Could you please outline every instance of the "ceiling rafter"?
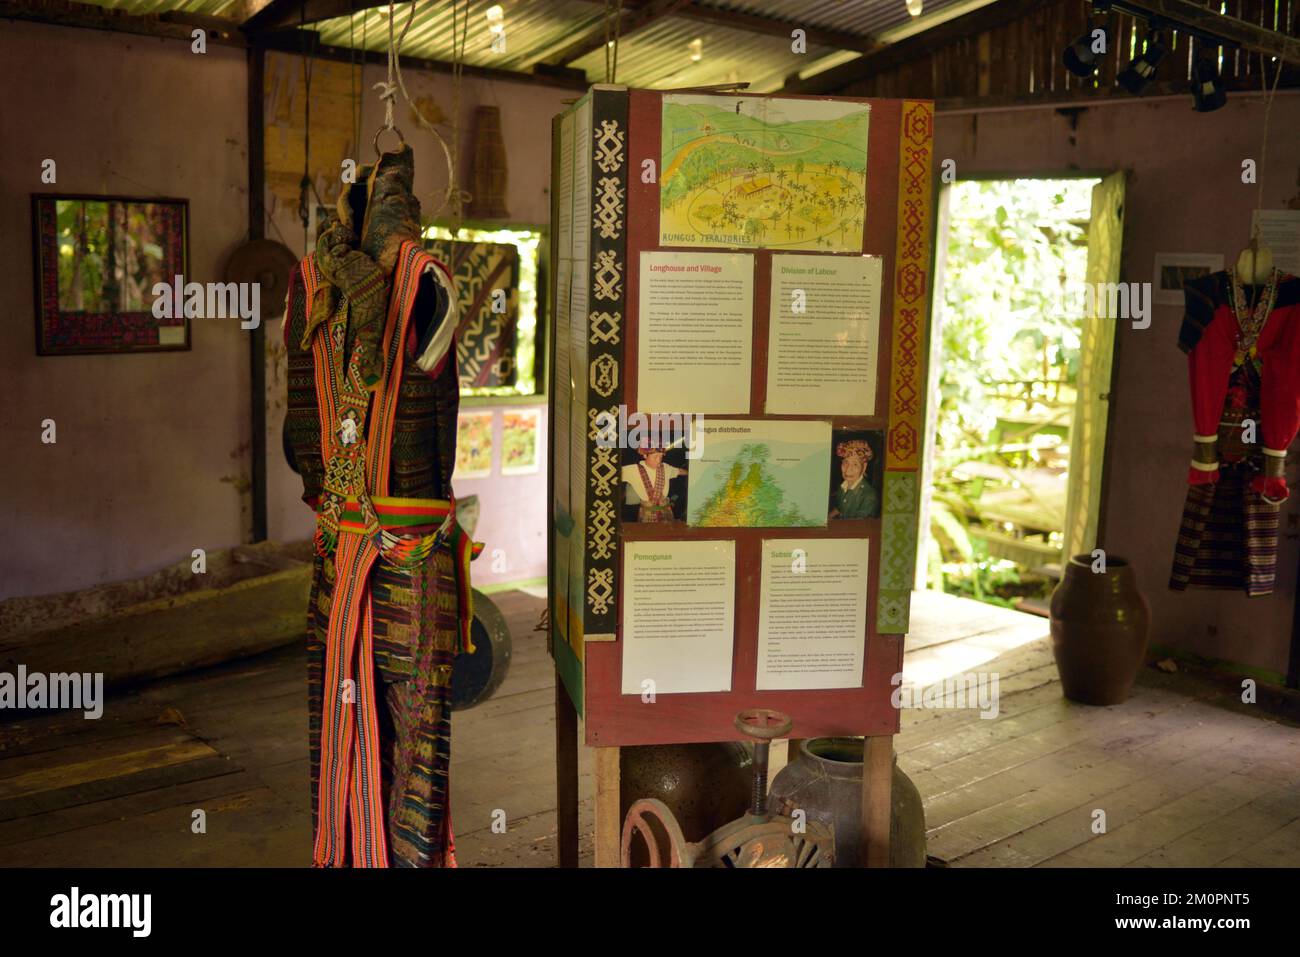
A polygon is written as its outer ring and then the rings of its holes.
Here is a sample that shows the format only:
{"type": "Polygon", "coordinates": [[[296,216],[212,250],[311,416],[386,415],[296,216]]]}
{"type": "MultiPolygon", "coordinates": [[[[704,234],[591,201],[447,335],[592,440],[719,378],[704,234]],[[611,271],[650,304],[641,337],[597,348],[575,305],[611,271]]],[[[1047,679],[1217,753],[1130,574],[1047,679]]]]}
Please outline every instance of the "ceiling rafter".
{"type": "MultiPolygon", "coordinates": [[[[620,41],[656,22],[680,12],[692,4],[692,0],[650,0],[635,6],[624,5],[617,31],[620,41]]],[[[545,59],[545,63],[550,66],[563,66],[604,47],[607,42],[607,28],[609,36],[615,33],[602,20],[573,42],[557,53],[545,59]]]]}
{"type": "Polygon", "coordinates": [[[1051,0],[1001,0],[939,24],[925,31],[867,53],[848,62],[805,78],[790,78],[782,88],[782,93],[825,94],[839,90],[848,85],[894,68],[908,61],[923,57],[947,45],[1001,26],[1029,15],[1038,7],[1046,6],[1051,0]]]}

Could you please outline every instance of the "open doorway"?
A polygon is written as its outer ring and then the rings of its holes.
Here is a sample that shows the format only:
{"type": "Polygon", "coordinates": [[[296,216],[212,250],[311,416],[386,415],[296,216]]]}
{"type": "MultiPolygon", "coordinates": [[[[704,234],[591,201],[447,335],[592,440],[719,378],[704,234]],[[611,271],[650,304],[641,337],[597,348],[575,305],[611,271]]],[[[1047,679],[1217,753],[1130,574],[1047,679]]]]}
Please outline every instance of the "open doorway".
{"type": "Polygon", "coordinates": [[[1114,323],[1084,312],[1086,286],[1117,281],[1124,179],[1118,174],[1105,178],[963,180],[947,186],[941,198],[931,344],[931,377],[924,464],[926,494],[921,511],[917,585],[1043,615],[1067,557],[1096,547],[1114,323]]]}

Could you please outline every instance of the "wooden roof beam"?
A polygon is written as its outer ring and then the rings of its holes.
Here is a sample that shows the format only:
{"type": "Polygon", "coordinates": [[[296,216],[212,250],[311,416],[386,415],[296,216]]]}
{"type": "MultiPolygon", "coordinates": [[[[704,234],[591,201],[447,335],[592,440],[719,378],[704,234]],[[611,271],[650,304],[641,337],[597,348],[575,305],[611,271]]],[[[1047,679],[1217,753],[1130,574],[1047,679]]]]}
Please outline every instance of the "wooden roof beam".
{"type": "Polygon", "coordinates": [[[1220,13],[1192,0],[1122,0],[1113,4],[1117,8],[1160,19],[1171,29],[1177,31],[1180,25],[1185,25],[1198,31],[1220,37],[1244,49],[1272,57],[1283,57],[1294,63],[1300,55],[1300,39],[1220,13]]]}
{"type": "Polygon", "coordinates": [[[701,21],[753,33],[775,36],[790,40],[793,29],[802,29],[809,45],[864,52],[881,48],[886,45],[868,36],[814,26],[789,19],[749,14],[702,5],[697,1],[676,14],[684,18],[701,21]]]}
{"type": "Polygon", "coordinates": [[[245,37],[236,29],[236,24],[211,17],[164,15],[132,15],[117,9],[66,0],[0,0],[0,19],[20,20],[62,26],[104,30],[136,35],[193,42],[192,32],[196,26],[207,30],[207,41],[212,44],[239,47],[246,47],[245,37]]]}
{"type": "MultiPolygon", "coordinates": [[[[627,37],[659,20],[673,15],[691,6],[693,0],[649,0],[634,7],[623,6],[621,22],[617,31],[620,42],[627,37]]],[[[542,61],[548,66],[556,67],[564,66],[605,46],[607,42],[604,19],[559,52],[542,61]]]]}
{"type": "Polygon", "coordinates": [[[790,79],[782,88],[781,92],[804,94],[826,94],[840,90],[853,83],[897,67],[903,63],[926,56],[947,45],[1024,18],[1052,0],[1000,0],[912,36],[867,53],[848,62],[803,79],[790,79]]]}

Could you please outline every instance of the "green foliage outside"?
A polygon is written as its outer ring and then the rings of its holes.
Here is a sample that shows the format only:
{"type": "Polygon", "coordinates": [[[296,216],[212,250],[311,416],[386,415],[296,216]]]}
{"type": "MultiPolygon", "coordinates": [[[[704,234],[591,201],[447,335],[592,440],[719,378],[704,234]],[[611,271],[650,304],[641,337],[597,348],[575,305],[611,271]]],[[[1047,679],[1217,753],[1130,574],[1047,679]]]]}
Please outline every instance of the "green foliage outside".
{"type": "Polygon", "coordinates": [[[930,530],[929,586],[999,604],[1012,605],[1021,597],[1048,595],[1053,581],[1029,569],[1048,560],[1028,561],[1026,546],[1036,546],[1039,554],[1060,545],[1071,417],[1080,362],[1080,317],[1067,310],[1067,288],[1085,280],[1087,223],[1093,179],[964,181],[951,186],[943,298],[938,307],[942,346],[930,530]]]}

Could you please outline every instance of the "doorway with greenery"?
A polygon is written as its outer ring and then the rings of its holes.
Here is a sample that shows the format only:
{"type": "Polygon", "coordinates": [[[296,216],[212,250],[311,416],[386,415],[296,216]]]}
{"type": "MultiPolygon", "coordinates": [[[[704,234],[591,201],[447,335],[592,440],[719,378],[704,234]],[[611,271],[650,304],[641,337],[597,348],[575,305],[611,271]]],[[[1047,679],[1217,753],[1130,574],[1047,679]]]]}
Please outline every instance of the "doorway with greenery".
{"type": "Polygon", "coordinates": [[[1056,581],[1067,536],[1067,502],[1078,497],[1071,489],[1072,430],[1078,405],[1081,370],[1086,374],[1093,337],[1084,334],[1086,319],[1068,306],[1090,274],[1089,225],[1097,178],[958,181],[946,189],[935,299],[931,439],[927,466],[930,478],[924,575],[927,587],[1002,605],[1042,609],[1056,581]]]}

